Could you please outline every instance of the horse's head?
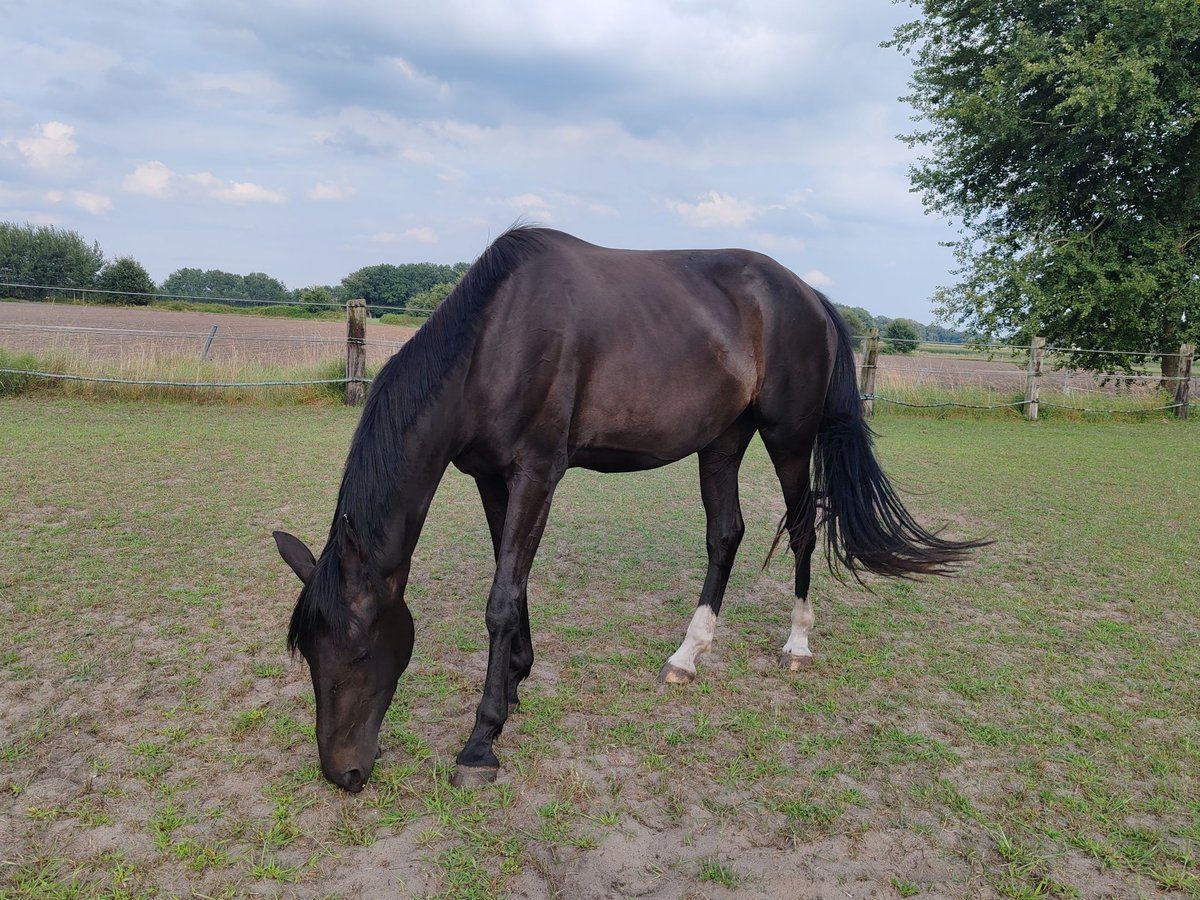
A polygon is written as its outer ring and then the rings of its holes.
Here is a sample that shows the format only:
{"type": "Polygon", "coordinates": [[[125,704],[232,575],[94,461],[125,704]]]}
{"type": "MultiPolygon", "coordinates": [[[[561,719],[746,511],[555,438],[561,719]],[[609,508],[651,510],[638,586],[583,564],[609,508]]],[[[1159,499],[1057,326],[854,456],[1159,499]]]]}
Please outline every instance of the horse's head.
{"type": "Polygon", "coordinates": [[[354,793],[360,791],[371,774],[378,753],[380,725],[411,655],[414,638],[413,619],[402,597],[402,585],[374,577],[352,528],[347,521],[336,539],[330,541],[319,563],[302,541],[284,532],[273,533],[280,555],[304,584],[292,618],[288,641],[293,652],[298,648],[309,664],[316,700],[316,734],[322,771],[331,782],[354,793]]]}

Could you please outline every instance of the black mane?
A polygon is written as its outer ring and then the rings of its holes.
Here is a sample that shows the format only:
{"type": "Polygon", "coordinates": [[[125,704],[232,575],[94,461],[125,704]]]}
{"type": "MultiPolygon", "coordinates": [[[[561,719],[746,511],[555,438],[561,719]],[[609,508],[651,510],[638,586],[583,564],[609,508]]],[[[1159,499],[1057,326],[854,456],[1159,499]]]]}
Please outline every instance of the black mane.
{"type": "Polygon", "coordinates": [[[418,417],[438,396],[440,387],[473,345],[482,310],[506,278],[544,245],[545,233],[532,226],[516,226],[503,233],[481,254],[447,298],[408,342],[386,363],[374,379],[347,457],[336,512],[325,548],[307,585],[302,591],[291,619],[287,644],[293,650],[322,626],[337,634],[345,634],[349,625],[348,609],[340,597],[341,553],[352,529],[367,550],[383,543],[381,516],[376,513],[381,499],[388,497],[404,462],[404,435],[418,417]]]}

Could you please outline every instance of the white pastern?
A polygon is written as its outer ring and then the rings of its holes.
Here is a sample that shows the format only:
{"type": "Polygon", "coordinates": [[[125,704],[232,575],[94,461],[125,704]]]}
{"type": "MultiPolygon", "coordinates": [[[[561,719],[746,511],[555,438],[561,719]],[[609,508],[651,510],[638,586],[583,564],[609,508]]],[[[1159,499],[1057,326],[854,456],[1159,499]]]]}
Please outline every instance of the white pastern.
{"type": "Polygon", "coordinates": [[[680,647],[668,660],[669,664],[688,672],[695,673],[695,663],[697,658],[710,650],[715,636],[717,617],[709,605],[697,607],[689,626],[684,640],[680,647]]]}
{"type": "Polygon", "coordinates": [[[791,619],[791,632],[782,652],[785,656],[808,657],[812,656],[808,641],[808,637],[813,627],[815,619],[811,602],[806,598],[800,598],[796,600],[791,619]]]}

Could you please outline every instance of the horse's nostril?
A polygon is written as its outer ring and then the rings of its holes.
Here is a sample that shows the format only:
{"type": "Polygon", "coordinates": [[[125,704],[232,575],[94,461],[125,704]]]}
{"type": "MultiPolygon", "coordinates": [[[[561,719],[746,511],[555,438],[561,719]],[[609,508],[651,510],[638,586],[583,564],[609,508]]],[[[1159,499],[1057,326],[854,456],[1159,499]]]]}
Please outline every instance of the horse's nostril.
{"type": "Polygon", "coordinates": [[[343,773],[339,784],[345,789],[351,792],[356,793],[360,792],[365,785],[366,779],[361,770],[354,768],[343,773]]]}

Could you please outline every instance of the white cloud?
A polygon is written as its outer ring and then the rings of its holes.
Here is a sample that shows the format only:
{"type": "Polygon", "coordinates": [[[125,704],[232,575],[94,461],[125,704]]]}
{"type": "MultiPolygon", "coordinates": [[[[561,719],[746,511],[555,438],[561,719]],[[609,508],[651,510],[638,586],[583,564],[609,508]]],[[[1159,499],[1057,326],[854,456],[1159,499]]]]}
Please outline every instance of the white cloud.
{"type": "Polygon", "coordinates": [[[837,283],[829,276],[817,269],[812,269],[802,276],[803,280],[809,284],[816,287],[826,287],[833,286],[837,283]]]}
{"type": "Polygon", "coordinates": [[[223,104],[231,97],[240,97],[267,103],[276,103],[282,101],[288,93],[283,85],[267,73],[250,70],[241,72],[197,73],[180,80],[179,85],[186,91],[194,92],[204,98],[205,102],[212,104],[223,104]]]}
{"type": "Polygon", "coordinates": [[[178,193],[197,193],[222,202],[238,204],[255,203],[282,204],[286,199],[285,193],[250,182],[240,182],[222,179],[210,172],[201,172],[185,175],[179,174],[160,161],[149,161],[138,165],[122,182],[123,191],[159,199],[167,199],[178,193]]]}
{"type": "Polygon", "coordinates": [[[426,227],[417,227],[408,229],[402,233],[390,232],[379,232],[368,236],[367,240],[373,243],[391,244],[406,241],[413,241],[430,244],[438,242],[438,236],[432,228],[426,227]]]}
{"type": "Polygon", "coordinates": [[[355,191],[351,188],[331,183],[318,183],[308,190],[308,197],[313,200],[324,201],[338,201],[347,199],[353,196],[355,191]]]}
{"type": "Polygon", "coordinates": [[[806,249],[806,242],[802,238],[792,235],[783,235],[772,233],[755,233],[753,237],[754,247],[773,252],[781,252],[800,253],[806,249]]]}
{"type": "Polygon", "coordinates": [[[541,223],[548,223],[553,221],[553,215],[550,209],[550,204],[540,196],[531,193],[527,193],[509,198],[508,205],[520,211],[521,215],[530,217],[541,223]]]}
{"type": "Polygon", "coordinates": [[[170,168],[158,161],[150,161],[138,165],[130,175],[126,176],[122,183],[123,189],[129,193],[138,194],[163,199],[171,195],[172,191],[172,183],[176,177],[170,168]]]}
{"type": "Polygon", "coordinates": [[[774,207],[759,206],[716,191],[710,191],[698,197],[698,202],[694,204],[671,200],[667,201],[667,208],[676,213],[689,224],[700,228],[742,227],[766,210],[774,207]]]}
{"type": "Polygon", "coordinates": [[[239,204],[250,203],[263,203],[280,204],[286,200],[284,194],[250,182],[239,182],[221,179],[209,172],[201,172],[186,176],[188,181],[200,187],[208,196],[219,201],[239,204]]]}
{"type": "Polygon", "coordinates": [[[113,206],[112,199],[104,195],[80,190],[68,191],[52,190],[47,192],[46,199],[53,204],[67,203],[94,215],[102,215],[110,211],[113,206]]]}
{"type": "Polygon", "coordinates": [[[74,140],[74,127],[61,122],[53,121],[35,126],[33,137],[18,139],[17,147],[30,166],[36,169],[53,172],[67,169],[72,165],[78,146],[74,140]]]}
{"type": "Polygon", "coordinates": [[[410,83],[441,100],[449,99],[452,93],[450,85],[445,82],[430,76],[418,70],[412,63],[401,57],[391,57],[384,60],[385,64],[400,75],[410,83]]]}

